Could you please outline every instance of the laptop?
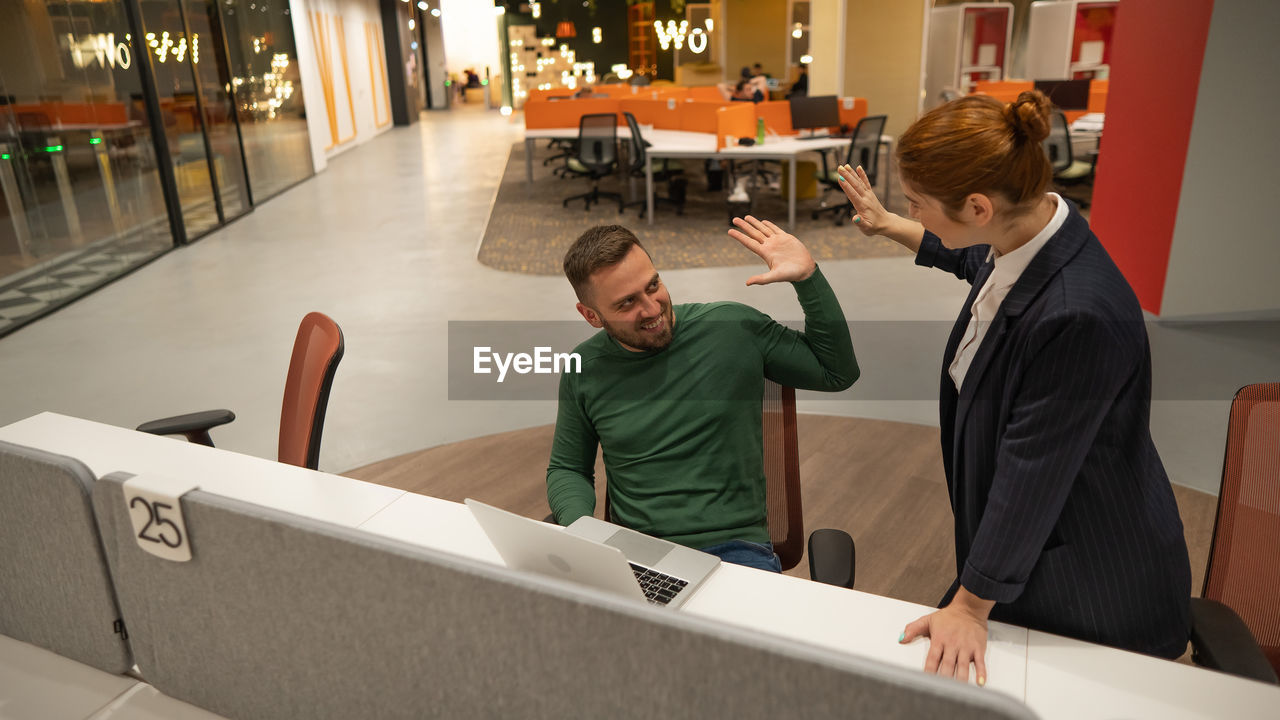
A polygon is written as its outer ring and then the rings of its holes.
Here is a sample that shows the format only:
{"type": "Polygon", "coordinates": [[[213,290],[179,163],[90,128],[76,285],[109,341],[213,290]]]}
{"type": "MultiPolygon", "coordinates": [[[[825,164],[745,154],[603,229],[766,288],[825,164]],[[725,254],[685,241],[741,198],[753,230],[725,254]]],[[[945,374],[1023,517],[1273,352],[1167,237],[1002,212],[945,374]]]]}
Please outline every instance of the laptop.
{"type": "Polygon", "coordinates": [[[566,528],[526,518],[469,498],[465,502],[482,529],[509,567],[593,587],[617,595],[668,607],[680,607],[722,562],[718,557],[621,527],[592,517],[582,517],[566,528]]]}

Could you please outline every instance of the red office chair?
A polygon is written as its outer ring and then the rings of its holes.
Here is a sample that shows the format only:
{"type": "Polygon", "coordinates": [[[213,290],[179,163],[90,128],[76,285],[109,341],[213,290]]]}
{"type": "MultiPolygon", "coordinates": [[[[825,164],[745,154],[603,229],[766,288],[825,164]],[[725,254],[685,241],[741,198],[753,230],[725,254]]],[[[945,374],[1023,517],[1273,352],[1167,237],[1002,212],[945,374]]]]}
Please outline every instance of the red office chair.
{"type": "MultiPolygon", "coordinates": [[[[277,460],[284,463],[317,470],[323,426],[331,384],[344,351],[343,335],[338,325],[326,315],[314,311],[305,316],[300,324],[293,349],[283,398],[277,460]]],[[[235,415],[231,410],[221,409],[187,414],[148,422],[137,427],[138,431],[161,435],[184,435],[189,441],[213,447],[209,429],[234,421],[235,415]]]]}
{"type": "Polygon", "coordinates": [[[1193,660],[1201,665],[1274,684],[1280,671],[1280,382],[1249,385],[1238,391],[1231,406],[1222,481],[1214,534],[1201,598],[1192,598],[1192,634],[1193,660]]]}

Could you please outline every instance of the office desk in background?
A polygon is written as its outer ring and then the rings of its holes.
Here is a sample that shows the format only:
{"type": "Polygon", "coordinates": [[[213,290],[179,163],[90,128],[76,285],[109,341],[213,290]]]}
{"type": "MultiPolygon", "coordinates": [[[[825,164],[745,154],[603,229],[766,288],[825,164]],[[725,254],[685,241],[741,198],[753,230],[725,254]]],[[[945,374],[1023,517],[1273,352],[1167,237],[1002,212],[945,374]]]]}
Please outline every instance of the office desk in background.
{"type": "MultiPolygon", "coordinates": [[[[0,428],[0,439],[78,458],[98,477],[117,471],[160,474],[191,479],[207,491],[492,563],[502,562],[464,505],[373,484],[51,413],[44,413],[0,428]]],[[[1280,688],[1194,667],[993,622],[988,653],[989,689],[1019,698],[1046,720],[1123,717],[1174,720],[1201,718],[1273,718],[1280,703],[1280,688]]],[[[723,565],[680,611],[690,616],[712,618],[765,633],[910,668],[922,667],[929,643],[897,644],[897,636],[905,624],[932,608],[732,565],[723,565]]],[[[48,707],[74,700],[70,716],[139,720],[164,717],[207,720],[216,716],[162,695],[144,683],[99,672],[34,647],[4,638],[0,645],[0,668],[26,668],[20,682],[0,682],[0,717],[6,708],[48,707]],[[100,700],[112,703],[99,714],[79,716],[76,709],[100,700]],[[44,653],[43,665],[28,660],[44,653]],[[48,706],[38,703],[47,694],[48,706]]]]}
{"type": "Polygon", "coordinates": [[[715,134],[669,130],[655,130],[645,136],[651,144],[646,150],[646,206],[648,222],[651,226],[654,221],[654,202],[652,160],[656,158],[696,158],[730,160],[776,160],[789,162],[788,205],[787,229],[795,230],[796,184],[797,157],[802,153],[847,147],[852,139],[835,137],[800,139],[793,137],[771,136],[761,145],[727,147],[717,150],[715,134]]]}

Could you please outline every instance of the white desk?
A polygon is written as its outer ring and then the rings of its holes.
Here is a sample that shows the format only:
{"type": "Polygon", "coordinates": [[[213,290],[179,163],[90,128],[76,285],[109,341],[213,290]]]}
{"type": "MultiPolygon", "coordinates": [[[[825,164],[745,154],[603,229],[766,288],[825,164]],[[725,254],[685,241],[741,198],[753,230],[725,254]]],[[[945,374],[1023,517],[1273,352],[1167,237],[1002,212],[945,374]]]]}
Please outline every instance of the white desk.
{"type": "Polygon", "coordinates": [[[699,158],[741,160],[784,160],[789,162],[788,211],[788,229],[795,230],[796,182],[796,165],[798,155],[805,152],[847,147],[851,140],[847,138],[827,138],[805,139],[772,136],[762,145],[728,147],[716,150],[717,137],[713,134],[670,130],[655,130],[644,137],[652,144],[646,150],[646,205],[648,224],[653,225],[654,209],[652,167],[652,158],[699,158]]]}
{"type": "MultiPolygon", "coordinates": [[[[649,225],[653,225],[654,209],[652,158],[684,158],[746,160],[773,160],[788,161],[790,165],[788,196],[788,228],[793,230],[795,226],[796,184],[796,168],[797,156],[805,152],[847,147],[850,138],[799,139],[792,137],[769,136],[764,145],[744,147],[739,146],[716,150],[716,135],[709,133],[655,129],[644,131],[644,139],[652,144],[646,148],[646,210],[649,225]]],[[[548,129],[525,129],[526,155],[526,181],[531,184],[533,180],[533,158],[535,141],[539,139],[577,139],[578,128],[552,128],[548,129]]],[[[631,138],[629,128],[619,126],[617,139],[622,140],[631,138]]]]}
{"type": "MultiPolygon", "coordinates": [[[[78,458],[99,475],[115,471],[164,473],[197,479],[206,490],[499,565],[501,560],[463,505],[358,481],[46,412],[0,429],[0,439],[78,458]]],[[[1274,718],[1280,705],[1280,688],[1201,669],[993,622],[988,653],[989,688],[1024,701],[1046,720],[1089,718],[1274,718]]],[[[735,624],[904,667],[922,668],[928,642],[900,646],[896,639],[905,624],[931,609],[924,606],[725,564],[679,612],[735,624]]],[[[16,691],[0,682],[0,718],[14,697],[44,697],[42,708],[73,696],[87,681],[58,669],[18,662],[40,678],[21,680],[16,691]]],[[[112,718],[155,718],[153,690],[134,690],[112,718]]],[[[135,680],[102,674],[111,682],[92,686],[90,704],[105,697],[104,703],[133,687],[135,680]]],[[[4,680],[15,656],[0,651],[0,681],[4,680]]],[[[50,654],[49,662],[78,664],[50,654]]]]}
{"type": "Polygon", "coordinates": [[[0,440],[63,454],[81,460],[98,478],[117,471],[139,474],[152,473],[191,479],[205,491],[349,527],[357,526],[402,495],[405,491],[187,442],[180,438],[157,436],[47,412],[0,428],[0,440]]]}

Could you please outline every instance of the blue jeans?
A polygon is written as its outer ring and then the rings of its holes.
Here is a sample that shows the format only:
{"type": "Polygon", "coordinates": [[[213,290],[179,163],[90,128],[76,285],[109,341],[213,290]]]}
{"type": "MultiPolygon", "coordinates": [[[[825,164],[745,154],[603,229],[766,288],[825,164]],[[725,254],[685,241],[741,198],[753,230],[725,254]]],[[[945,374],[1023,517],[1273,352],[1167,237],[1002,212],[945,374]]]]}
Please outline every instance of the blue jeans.
{"type": "Polygon", "coordinates": [[[733,540],[701,549],[701,551],[720,557],[722,561],[777,573],[781,573],[781,566],[779,558],[773,551],[772,545],[768,543],[762,544],[741,540],[733,540]]]}

